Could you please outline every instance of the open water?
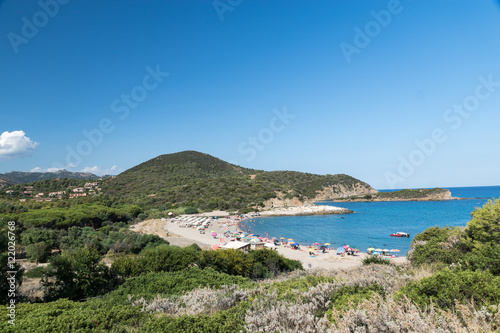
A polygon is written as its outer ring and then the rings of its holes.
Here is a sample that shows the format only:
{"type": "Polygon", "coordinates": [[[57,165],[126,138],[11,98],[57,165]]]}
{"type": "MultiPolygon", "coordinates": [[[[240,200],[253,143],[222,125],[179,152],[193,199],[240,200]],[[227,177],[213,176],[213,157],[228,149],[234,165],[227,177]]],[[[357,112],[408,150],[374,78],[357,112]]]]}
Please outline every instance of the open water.
{"type": "Polygon", "coordinates": [[[243,222],[242,226],[249,228],[252,233],[262,235],[267,232],[269,236],[291,238],[296,242],[302,245],[309,245],[316,242],[323,243],[331,243],[334,248],[345,245],[357,248],[364,252],[370,247],[402,250],[400,255],[405,255],[410,248],[410,243],[415,235],[432,226],[465,226],[471,218],[470,214],[476,207],[480,207],[490,199],[500,198],[500,186],[489,186],[487,187],[463,187],[449,188],[453,197],[470,198],[466,200],[434,201],[384,202],[365,202],[345,203],[323,202],[318,204],[335,206],[347,208],[355,212],[354,214],[317,216],[265,217],[243,222]],[[390,237],[389,234],[400,231],[410,233],[411,238],[404,238],[390,237]]]}

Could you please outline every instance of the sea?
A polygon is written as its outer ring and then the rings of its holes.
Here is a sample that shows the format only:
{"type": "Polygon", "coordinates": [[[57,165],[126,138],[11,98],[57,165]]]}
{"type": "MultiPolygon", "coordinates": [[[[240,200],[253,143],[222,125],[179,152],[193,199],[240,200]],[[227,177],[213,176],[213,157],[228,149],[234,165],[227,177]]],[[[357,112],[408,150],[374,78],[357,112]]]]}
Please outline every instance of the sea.
{"type": "Polygon", "coordinates": [[[483,206],[488,200],[494,200],[500,198],[500,186],[488,186],[484,187],[448,187],[453,197],[466,198],[462,200],[436,201],[368,202],[318,202],[317,204],[349,208],[354,214],[336,215],[295,216],[277,217],[259,217],[244,221],[240,225],[252,233],[258,235],[289,239],[302,245],[310,245],[316,243],[330,243],[333,248],[348,245],[353,248],[357,248],[362,252],[366,252],[369,247],[384,249],[400,249],[399,256],[404,255],[409,251],[411,242],[414,236],[433,226],[445,227],[459,226],[464,227],[471,218],[471,213],[475,208],[483,206]],[[410,234],[409,238],[390,237],[390,233],[405,232],[410,234]]]}

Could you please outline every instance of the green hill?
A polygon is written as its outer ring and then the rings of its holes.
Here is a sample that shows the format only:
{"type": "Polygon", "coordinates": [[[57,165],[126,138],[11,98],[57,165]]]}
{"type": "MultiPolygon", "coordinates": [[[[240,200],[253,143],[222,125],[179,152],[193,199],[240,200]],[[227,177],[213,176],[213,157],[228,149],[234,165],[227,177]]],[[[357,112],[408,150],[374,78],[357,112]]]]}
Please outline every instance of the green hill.
{"type": "Polygon", "coordinates": [[[154,205],[167,203],[171,205],[182,206],[192,206],[206,210],[235,208],[240,209],[263,205],[264,201],[277,196],[277,192],[282,192],[289,198],[312,199],[316,197],[317,192],[328,186],[342,185],[346,188],[353,189],[361,184],[363,188],[372,189],[369,185],[347,175],[319,175],[289,171],[274,171],[270,172],[244,168],[224,161],[210,155],[194,151],[186,151],[177,153],[159,156],[134,167],[107,181],[102,184],[104,192],[113,196],[119,196],[135,199],[136,203],[143,204],[148,202],[154,205]]]}
{"type": "Polygon", "coordinates": [[[36,181],[59,178],[60,179],[64,178],[71,179],[96,179],[103,178],[94,174],[86,172],[72,172],[65,170],[60,170],[55,172],[27,172],[13,171],[8,173],[0,174],[0,178],[9,183],[16,184],[21,184],[30,183],[36,181]]]}

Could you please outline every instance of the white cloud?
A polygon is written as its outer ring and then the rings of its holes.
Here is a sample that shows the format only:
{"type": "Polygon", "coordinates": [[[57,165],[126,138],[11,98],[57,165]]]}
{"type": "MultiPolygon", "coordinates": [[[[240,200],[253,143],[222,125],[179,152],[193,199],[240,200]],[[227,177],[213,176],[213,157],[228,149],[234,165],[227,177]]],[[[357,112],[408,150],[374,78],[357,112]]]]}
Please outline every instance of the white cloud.
{"type": "Polygon", "coordinates": [[[86,167],[81,171],[83,172],[87,172],[92,173],[99,172],[101,171],[98,166],[94,166],[92,167],[86,167]]]}
{"type": "Polygon", "coordinates": [[[43,169],[39,167],[36,167],[32,169],[31,168],[30,172],[56,172],[61,170],[65,170],[62,168],[57,168],[55,167],[51,168],[43,169]]]}
{"type": "Polygon", "coordinates": [[[101,169],[100,167],[96,166],[90,167],[86,167],[81,170],[81,172],[87,172],[95,174],[100,176],[105,175],[112,174],[116,174],[119,170],[117,166],[115,165],[114,165],[109,169],[101,169]]]}
{"type": "Polygon", "coordinates": [[[65,170],[64,168],[60,168],[52,167],[54,168],[49,168],[45,171],[48,172],[56,172],[61,170],[65,170]]]}
{"type": "Polygon", "coordinates": [[[33,141],[27,137],[24,131],[14,131],[10,132],[6,131],[0,135],[0,157],[10,159],[17,158],[25,156],[32,154],[39,143],[33,141]]]}

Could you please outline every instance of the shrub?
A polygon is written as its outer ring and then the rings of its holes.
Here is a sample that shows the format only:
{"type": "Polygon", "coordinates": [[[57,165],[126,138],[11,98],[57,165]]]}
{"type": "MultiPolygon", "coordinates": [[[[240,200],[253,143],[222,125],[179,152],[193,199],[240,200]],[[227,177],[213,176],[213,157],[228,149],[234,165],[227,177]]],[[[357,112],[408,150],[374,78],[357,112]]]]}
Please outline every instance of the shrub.
{"type": "Polygon", "coordinates": [[[499,244],[500,236],[500,198],[494,202],[490,200],[481,208],[477,208],[471,213],[472,217],[471,221],[468,222],[464,232],[464,236],[462,240],[468,247],[472,249],[481,247],[483,244],[490,243],[494,243],[499,244]]]}
{"type": "Polygon", "coordinates": [[[400,291],[398,295],[405,295],[419,305],[424,306],[428,305],[432,302],[442,308],[454,308],[455,300],[465,304],[474,298],[474,303],[480,306],[492,304],[496,305],[500,303],[500,277],[496,277],[489,272],[464,270],[444,270],[436,273],[430,277],[424,278],[419,281],[411,281],[404,287],[400,291]]]}
{"type": "Polygon", "coordinates": [[[191,269],[175,272],[152,272],[140,275],[140,276],[127,279],[118,289],[110,293],[108,297],[117,297],[123,300],[129,295],[138,298],[142,297],[148,300],[154,299],[157,295],[168,296],[182,295],[184,293],[200,287],[208,287],[216,289],[220,288],[225,285],[250,285],[250,279],[238,276],[234,276],[218,272],[210,268],[205,269],[191,268],[191,269]]]}
{"type": "Polygon", "coordinates": [[[112,265],[111,268],[119,274],[123,276],[136,276],[146,272],[173,272],[182,270],[193,266],[199,261],[200,248],[191,246],[183,248],[176,246],[171,246],[167,244],[163,244],[153,248],[147,248],[141,252],[139,256],[122,256],[115,260],[112,265]]]}
{"type": "Polygon", "coordinates": [[[489,243],[481,246],[475,249],[471,253],[467,253],[459,262],[465,267],[472,270],[486,270],[490,272],[495,275],[500,275],[500,244],[495,244],[489,243]]]}
{"type": "Polygon", "coordinates": [[[30,278],[42,278],[47,271],[44,267],[40,266],[39,266],[27,271],[24,275],[25,277],[30,278]]]}
{"type": "Polygon", "coordinates": [[[185,214],[196,214],[198,213],[198,209],[194,207],[186,207],[184,211],[185,214]]]}
{"type": "Polygon", "coordinates": [[[51,254],[51,250],[49,246],[44,242],[40,242],[35,244],[31,244],[26,247],[26,253],[30,261],[30,262],[34,262],[37,260],[40,262],[46,262],[48,258],[51,254]]]}
{"type": "Polygon", "coordinates": [[[440,263],[448,264],[458,263],[463,256],[465,250],[460,240],[461,229],[457,227],[453,228],[445,227],[446,228],[432,227],[417,235],[412,242],[411,249],[406,255],[413,265],[418,266],[423,264],[440,263]]]}
{"type": "Polygon", "coordinates": [[[375,292],[383,295],[383,288],[377,284],[373,284],[373,285],[362,287],[358,285],[350,286],[346,286],[342,287],[335,291],[334,295],[331,297],[332,307],[339,311],[349,309],[351,303],[355,307],[365,299],[369,299],[375,292]]]}
{"type": "Polygon", "coordinates": [[[106,265],[100,263],[101,259],[100,254],[94,249],[84,248],[72,253],[66,253],[52,257],[45,276],[42,280],[42,284],[46,289],[46,299],[53,300],[60,298],[68,298],[74,300],[100,295],[112,289],[116,283],[113,275],[106,265]]]}
{"type": "Polygon", "coordinates": [[[371,256],[362,260],[363,265],[375,264],[379,264],[390,265],[390,264],[389,260],[373,256],[371,256]]]}

